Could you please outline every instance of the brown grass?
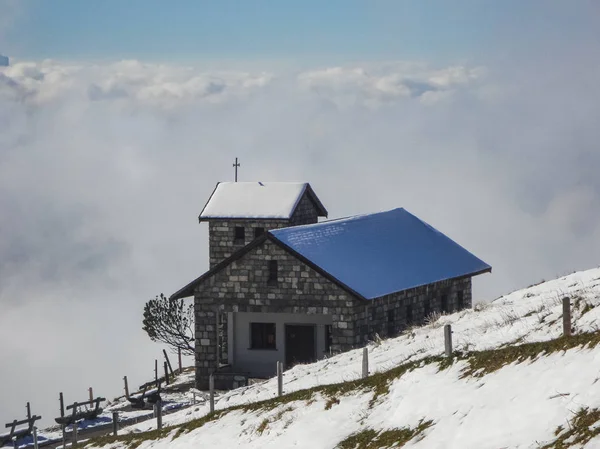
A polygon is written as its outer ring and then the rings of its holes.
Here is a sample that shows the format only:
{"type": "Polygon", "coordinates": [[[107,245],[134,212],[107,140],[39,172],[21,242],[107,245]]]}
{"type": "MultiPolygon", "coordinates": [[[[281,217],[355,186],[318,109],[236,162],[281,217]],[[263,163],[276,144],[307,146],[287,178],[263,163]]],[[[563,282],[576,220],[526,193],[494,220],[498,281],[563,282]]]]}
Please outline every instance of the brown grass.
{"type": "Polygon", "coordinates": [[[415,429],[406,427],[377,432],[371,429],[367,429],[353,434],[342,441],[335,447],[338,449],[365,449],[398,448],[402,447],[408,442],[421,434],[428,428],[432,426],[434,422],[421,420],[415,429]]]}
{"type": "Polygon", "coordinates": [[[568,429],[560,425],[554,432],[557,439],[551,443],[544,445],[539,449],[565,449],[575,447],[583,447],[592,439],[600,435],[600,426],[593,428],[591,427],[600,421],[600,410],[596,408],[592,409],[586,408],[581,408],[576,412],[574,416],[569,422],[568,429]]]}

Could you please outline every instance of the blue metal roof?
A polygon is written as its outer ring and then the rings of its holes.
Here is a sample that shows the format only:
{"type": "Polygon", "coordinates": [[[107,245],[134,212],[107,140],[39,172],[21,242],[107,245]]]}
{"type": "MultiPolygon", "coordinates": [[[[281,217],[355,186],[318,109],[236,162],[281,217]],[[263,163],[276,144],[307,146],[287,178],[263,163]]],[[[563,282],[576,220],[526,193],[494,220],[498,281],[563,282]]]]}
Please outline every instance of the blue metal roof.
{"type": "Polygon", "coordinates": [[[390,211],[328,221],[310,225],[292,227],[269,231],[272,236],[342,283],[365,298],[370,299],[439,281],[491,271],[491,267],[446,236],[401,207],[390,211]]]}

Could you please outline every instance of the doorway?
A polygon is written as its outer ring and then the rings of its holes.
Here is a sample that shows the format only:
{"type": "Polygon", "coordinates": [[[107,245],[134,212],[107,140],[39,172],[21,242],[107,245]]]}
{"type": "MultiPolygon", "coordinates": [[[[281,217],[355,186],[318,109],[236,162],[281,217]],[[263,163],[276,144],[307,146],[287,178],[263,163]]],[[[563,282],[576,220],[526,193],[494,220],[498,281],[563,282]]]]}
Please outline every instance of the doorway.
{"type": "Polygon", "coordinates": [[[297,364],[304,363],[310,363],[316,361],[315,346],[315,325],[307,325],[285,324],[285,355],[286,370],[297,364]]]}

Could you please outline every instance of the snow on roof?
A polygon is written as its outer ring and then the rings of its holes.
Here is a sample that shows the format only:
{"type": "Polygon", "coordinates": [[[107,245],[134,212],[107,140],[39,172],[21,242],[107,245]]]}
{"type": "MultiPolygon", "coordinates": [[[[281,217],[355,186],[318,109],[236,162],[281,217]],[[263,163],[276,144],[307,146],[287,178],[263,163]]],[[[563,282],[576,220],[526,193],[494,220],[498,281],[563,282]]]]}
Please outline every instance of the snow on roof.
{"type": "Polygon", "coordinates": [[[207,219],[228,218],[289,219],[305,191],[311,187],[308,183],[292,182],[219,182],[216,188],[199,216],[200,221],[207,219]]]}
{"type": "Polygon", "coordinates": [[[345,285],[365,298],[370,299],[439,281],[477,274],[491,270],[490,266],[435,229],[402,208],[389,211],[335,220],[309,225],[291,227],[269,231],[272,236],[345,285]]]}

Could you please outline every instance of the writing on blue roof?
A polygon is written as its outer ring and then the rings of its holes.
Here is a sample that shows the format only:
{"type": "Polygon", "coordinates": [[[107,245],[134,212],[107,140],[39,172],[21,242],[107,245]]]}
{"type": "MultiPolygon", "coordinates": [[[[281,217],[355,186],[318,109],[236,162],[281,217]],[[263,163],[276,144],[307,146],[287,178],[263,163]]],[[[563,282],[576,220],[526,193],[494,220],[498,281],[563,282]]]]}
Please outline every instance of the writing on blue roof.
{"type": "Polygon", "coordinates": [[[402,208],[389,211],[324,222],[317,224],[285,228],[268,231],[279,241],[364,298],[371,299],[440,281],[478,274],[491,271],[491,267],[445,235],[402,208]]]}

